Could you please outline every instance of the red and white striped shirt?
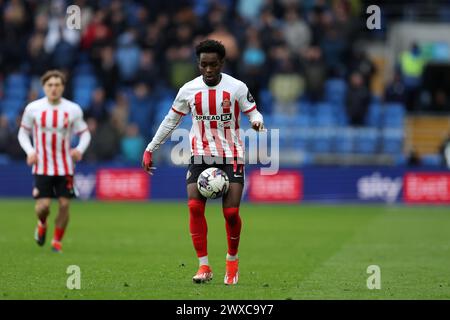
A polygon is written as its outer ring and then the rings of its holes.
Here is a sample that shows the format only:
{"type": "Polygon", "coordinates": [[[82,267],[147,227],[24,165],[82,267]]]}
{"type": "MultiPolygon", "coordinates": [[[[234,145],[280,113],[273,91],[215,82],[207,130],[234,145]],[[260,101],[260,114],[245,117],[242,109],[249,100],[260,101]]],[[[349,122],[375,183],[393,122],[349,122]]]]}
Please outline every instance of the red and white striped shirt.
{"type": "Polygon", "coordinates": [[[193,125],[190,132],[191,152],[192,155],[198,155],[224,157],[230,158],[235,157],[244,158],[244,147],[239,134],[240,122],[240,112],[247,114],[256,110],[256,104],[245,83],[226,74],[222,73],[222,77],[219,83],[213,87],[206,85],[200,76],[185,84],[179,91],[172,106],[172,110],[180,115],[186,115],[190,112],[192,116],[193,125]]]}
{"type": "Polygon", "coordinates": [[[38,157],[38,161],[37,165],[33,165],[32,172],[39,175],[58,176],[73,175],[74,171],[73,163],[69,153],[72,133],[80,134],[88,129],[83,117],[83,112],[79,105],[61,97],[61,103],[57,105],[51,105],[46,97],[45,97],[29,103],[25,109],[22,119],[21,127],[32,133],[34,149],[38,157]]]}

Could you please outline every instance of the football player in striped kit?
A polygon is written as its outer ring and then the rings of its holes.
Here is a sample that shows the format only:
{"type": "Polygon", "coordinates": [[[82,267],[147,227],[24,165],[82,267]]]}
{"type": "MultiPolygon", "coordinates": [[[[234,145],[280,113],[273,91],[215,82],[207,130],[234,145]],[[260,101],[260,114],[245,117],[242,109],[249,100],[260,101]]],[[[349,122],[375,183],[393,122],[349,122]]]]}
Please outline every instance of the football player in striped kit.
{"type": "Polygon", "coordinates": [[[220,42],[208,39],[199,43],[196,48],[200,76],[186,83],[179,91],[169,112],[161,124],[154,137],[145,150],[143,157],[143,168],[151,174],[152,168],[152,154],[161,144],[165,142],[184,116],[191,113],[193,124],[190,133],[191,159],[187,175],[187,183],[188,205],[190,217],[190,231],[194,247],[199,259],[199,269],[192,279],[196,284],[211,280],[213,275],[208,259],[207,244],[207,223],[205,217],[205,209],[206,199],[198,191],[196,182],[202,171],[209,167],[218,167],[227,173],[230,181],[229,191],[223,196],[222,203],[228,242],[228,251],[226,257],[226,268],[224,283],[230,285],[238,283],[238,249],[242,223],[239,213],[239,208],[243,190],[244,180],[244,147],[239,134],[241,112],[248,117],[254,130],[258,131],[263,130],[263,116],[258,112],[255,102],[246,85],[241,81],[221,72],[225,61],[225,48],[220,42]]]}
{"type": "Polygon", "coordinates": [[[55,221],[54,235],[51,244],[52,250],[56,252],[62,252],[62,239],[69,220],[69,209],[70,199],[75,196],[73,177],[74,173],[75,162],[80,161],[90,142],[91,137],[83,117],[81,106],[62,97],[65,83],[65,75],[57,70],[49,70],[41,78],[45,96],[28,104],[24,111],[18,136],[19,141],[27,156],[27,164],[32,166],[32,172],[34,176],[34,186],[32,194],[36,200],[35,211],[38,218],[38,222],[35,232],[35,239],[40,246],[44,246],[47,229],[47,219],[49,215],[51,199],[57,197],[59,204],[59,211],[55,221]],[[79,143],[74,149],[70,146],[72,133],[79,135],[79,143]],[[29,137],[33,136],[33,143],[29,137]]]}

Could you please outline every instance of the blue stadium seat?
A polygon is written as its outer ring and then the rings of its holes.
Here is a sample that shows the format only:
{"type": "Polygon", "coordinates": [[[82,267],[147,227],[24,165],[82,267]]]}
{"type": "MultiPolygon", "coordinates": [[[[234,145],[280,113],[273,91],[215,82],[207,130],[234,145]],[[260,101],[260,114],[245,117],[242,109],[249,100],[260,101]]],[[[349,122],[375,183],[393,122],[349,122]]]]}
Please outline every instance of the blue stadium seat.
{"type": "Polygon", "coordinates": [[[279,147],[281,152],[281,149],[285,149],[290,147],[291,143],[291,141],[290,137],[286,134],[280,134],[279,141],[279,147]]]}
{"type": "Polygon", "coordinates": [[[301,115],[294,116],[293,119],[293,125],[296,127],[304,128],[305,127],[310,127],[312,123],[312,120],[308,115],[304,114],[299,114],[301,115]]]}
{"type": "Polygon", "coordinates": [[[6,99],[13,99],[22,100],[20,101],[26,100],[28,92],[27,88],[26,87],[18,86],[16,87],[9,87],[5,88],[4,93],[5,100],[6,99]]]}
{"type": "Polygon", "coordinates": [[[309,101],[305,99],[301,99],[298,104],[297,110],[298,109],[300,114],[305,115],[311,117],[315,115],[316,113],[316,108],[315,104],[314,104],[309,101]]]}
{"type": "Polygon", "coordinates": [[[332,104],[327,102],[322,102],[315,104],[316,112],[317,115],[329,114],[333,114],[334,113],[334,109],[332,104]]]}
{"type": "Polygon", "coordinates": [[[268,114],[272,113],[272,107],[274,103],[274,99],[269,89],[261,89],[259,95],[259,100],[261,101],[257,101],[258,108],[263,111],[263,112],[268,114]]]}
{"type": "Polygon", "coordinates": [[[331,102],[337,104],[343,104],[345,100],[346,91],[347,89],[347,85],[344,79],[338,78],[334,78],[326,81],[325,86],[325,99],[329,102],[331,102]]]}
{"type": "Polygon", "coordinates": [[[335,131],[331,129],[316,129],[313,133],[311,141],[311,151],[317,153],[331,153],[332,151],[333,144],[335,133],[335,131]]]}
{"type": "Polygon", "coordinates": [[[387,128],[382,130],[382,151],[385,153],[389,154],[393,154],[393,155],[402,153],[403,149],[403,141],[404,133],[403,129],[399,129],[387,128]]]}
{"type": "Polygon", "coordinates": [[[377,129],[373,128],[363,128],[358,130],[355,139],[355,152],[365,154],[372,154],[376,153],[378,147],[379,135],[377,129]]]}
{"type": "Polygon", "coordinates": [[[345,128],[343,129],[339,129],[336,131],[335,144],[335,151],[338,153],[352,153],[354,149],[354,142],[355,136],[356,134],[354,129],[350,128],[345,128]]]}
{"type": "Polygon", "coordinates": [[[306,134],[296,133],[298,134],[294,134],[291,141],[291,146],[294,148],[301,150],[309,150],[310,146],[310,135],[306,134]]]}
{"type": "Polygon", "coordinates": [[[421,161],[422,165],[431,166],[441,166],[442,164],[442,158],[440,154],[426,154],[421,157],[421,161]]]}
{"type": "Polygon", "coordinates": [[[319,127],[332,127],[337,125],[338,121],[336,117],[331,113],[319,113],[316,118],[316,126],[319,127]]]}
{"type": "Polygon", "coordinates": [[[274,128],[281,128],[287,126],[293,125],[294,121],[294,117],[288,115],[280,114],[274,114],[272,117],[272,124],[274,128]]]}
{"type": "Polygon", "coordinates": [[[30,79],[29,78],[26,74],[18,73],[14,73],[5,78],[5,88],[23,87],[27,87],[29,84],[30,79]]]}
{"type": "Polygon", "coordinates": [[[399,103],[388,103],[384,105],[383,120],[383,126],[385,127],[398,128],[402,128],[404,123],[405,109],[404,105],[399,103]]]}
{"type": "Polygon", "coordinates": [[[348,126],[349,123],[348,116],[344,107],[342,107],[337,109],[337,112],[335,116],[337,121],[337,125],[340,127],[344,127],[348,126]]]}
{"type": "Polygon", "coordinates": [[[18,99],[12,99],[8,98],[6,99],[5,99],[0,102],[1,108],[4,113],[11,112],[18,112],[24,108],[27,101],[18,99]]]}
{"type": "Polygon", "coordinates": [[[382,116],[382,107],[380,103],[374,101],[369,105],[369,109],[366,118],[366,125],[372,127],[380,127],[382,123],[381,124],[382,116]]]}
{"type": "Polygon", "coordinates": [[[95,76],[89,74],[85,74],[83,75],[79,75],[73,78],[73,84],[74,88],[79,89],[83,88],[90,89],[95,89],[97,85],[97,80],[95,76]]]}
{"type": "Polygon", "coordinates": [[[81,87],[75,87],[73,98],[74,102],[75,102],[80,105],[80,106],[83,110],[87,110],[89,108],[91,101],[92,94],[93,90],[89,88],[81,87]]]}
{"type": "Polygon", "coordinates": [[[87,63],[78,64],[75,68],[73,73],[75,77],[80,76],[94,76],[94,69],[92,65],[90,63],[86,62],[87,63]]]}

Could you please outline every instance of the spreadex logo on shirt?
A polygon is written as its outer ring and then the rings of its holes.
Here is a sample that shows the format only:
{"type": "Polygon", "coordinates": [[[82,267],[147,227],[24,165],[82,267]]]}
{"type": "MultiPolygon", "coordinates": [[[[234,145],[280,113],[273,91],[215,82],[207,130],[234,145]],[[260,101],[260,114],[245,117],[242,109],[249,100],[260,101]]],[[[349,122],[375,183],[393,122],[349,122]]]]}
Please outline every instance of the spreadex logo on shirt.
{"type": "Polygon", "coordinates": [[[195,120],[200,121],[230,121],[232,117],[232,114],[230,113],[225,113],[227,114],[215,115],[197,115],[195,116],[195,120]]]}

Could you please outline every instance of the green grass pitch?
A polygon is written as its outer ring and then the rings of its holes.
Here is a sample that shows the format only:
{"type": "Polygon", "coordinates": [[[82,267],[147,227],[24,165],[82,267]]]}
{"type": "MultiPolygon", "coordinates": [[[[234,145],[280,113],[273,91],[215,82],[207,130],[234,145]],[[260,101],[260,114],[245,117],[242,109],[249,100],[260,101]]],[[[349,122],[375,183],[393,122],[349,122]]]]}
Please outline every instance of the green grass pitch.
{"type": "Polygon", "coordinates": [[[243,204],[241,208],[243,223],[240,251],[240,280],[237,286],[228,287],[223,284],[226,248],[224,220],[218,203],[207,204],[209,258],[215,278],[208,284],[193,284],[191,279],[198,265],[189,234],[187,205],[183,202],[172,203],[72,202],[71,221],[64,240],[64,254],[51,253],[49,241],[53,232],[56,203],[52,205],[49,233],[44,247],[38,247],[32,238],[36,221],[33,212],[34,203],[29,200],[0,200],[0,299],[171,299],[175,300],[218,299],[450,299],[450,211],[448,207],[409,207],[403,206],[259,205],[243,204]],[[72,264],[81,268],[81,290],[66,289],[67,268],[72,264]],[[368,265],[378,265],[381,270],[381,289],[368,290],[367,285],[368,265]]]}

